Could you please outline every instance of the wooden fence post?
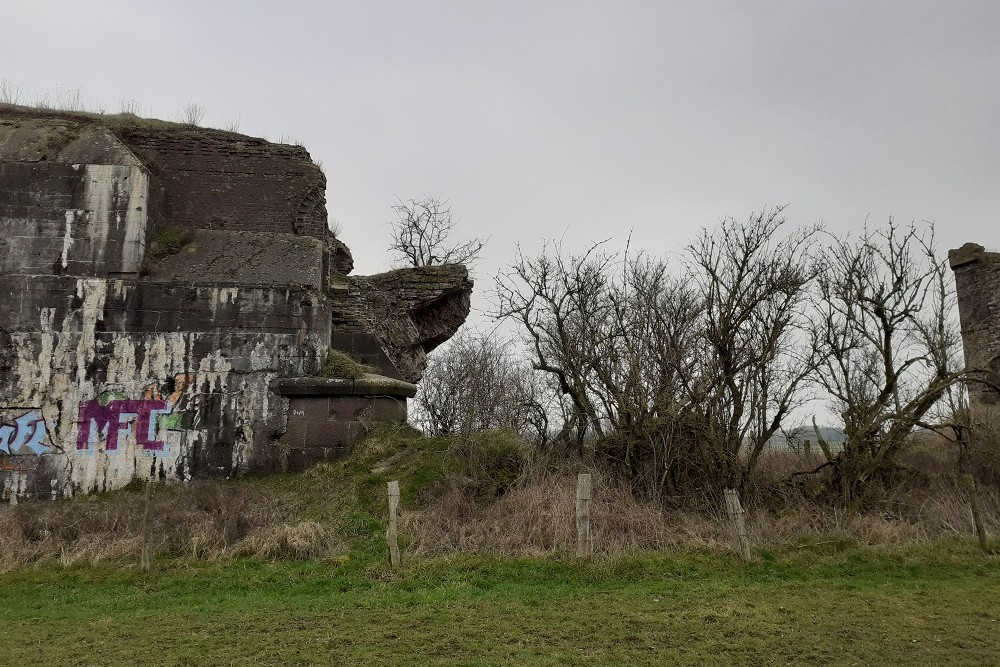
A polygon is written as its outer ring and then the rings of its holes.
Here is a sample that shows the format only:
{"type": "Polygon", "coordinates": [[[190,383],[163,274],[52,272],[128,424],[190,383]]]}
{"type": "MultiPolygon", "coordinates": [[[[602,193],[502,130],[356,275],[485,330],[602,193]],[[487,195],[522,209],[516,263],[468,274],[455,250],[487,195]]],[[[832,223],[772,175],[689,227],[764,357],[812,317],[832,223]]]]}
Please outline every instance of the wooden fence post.
{"type": "Polygon", "coordinates": [[[988,546],[987,535],[980,508],[978,496],[978,492],[974,478],[971,474],[967,473],[963,475],[963,481],[969,496],[973,520],[979,543],[983,551],[988,551],[988,546]]]}
{"type": "Polygon", "coordinates": [[[388,498],[389,520],[388,528],[386,536],[390,553],[390,563],[392,567],[398,567],[400,564],[400,557],[398,541],[397,516],[397,512],[400,499],[399,481],[390,481],[388,484],[388,498]]]}
{"type": "Polygon", "coordinates": [[[576,499],[576,514],[578,538],[577,543],[577,557],[588,557],[592,551],[592,540],[590,522],[590,504],[592,492],[592,479],[590,474],[582,473],[578,475],[576,499]]]}
{"type": "Polygon", "coordinates": [[[153,488],[155,483],[153,479],[149,479],[146,484],[143,522],[142,527],[141,565],[142,571],[149,572],[152,567],[153,538],[152,521],[153,495],[153,488]]]}
{"type": "Polygon", "coordinates": [[[744,513],[736,489],[725,489],[724,492],[726,504],[727,512],[732,523],[734,532],[738,540],[741,554],[745,561],[751,561],[751,555],[750,548],[745,524],[744,513]]]}

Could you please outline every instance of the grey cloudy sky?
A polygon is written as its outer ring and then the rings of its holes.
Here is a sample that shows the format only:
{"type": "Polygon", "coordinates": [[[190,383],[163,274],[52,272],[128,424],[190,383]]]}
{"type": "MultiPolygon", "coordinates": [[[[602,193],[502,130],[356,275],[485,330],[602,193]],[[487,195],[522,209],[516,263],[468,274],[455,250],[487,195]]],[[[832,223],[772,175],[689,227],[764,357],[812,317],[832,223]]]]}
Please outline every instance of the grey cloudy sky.
{"type": "Polygon", "coordinates": [[[175,119],[184,103],[198,101],[208,110],[205,124],[221,127],[238,118],[242,133],[300,141],[325,168],[331,217],[339,221],[362,274],[383,270],[392,198],[434,194],[450,199],[468,234],[493,237],[478,273],[483,279],[512,258],[516,243],[533,253],[545,238],[564,236],[571,245],[611,237],[622,243],[633,228],[633,243],[658,253],[676,250],[701,226],[711,226],[724,216],[743,217],[767,204],[788,203],[788,219],[802,224],[822,221],[839,234],[888,219],[935,221],[943,250],[969,240],[1000,246],[1000,1],[835,0],[643,2],[533,1],[184,2],[180,1],[6,2],[0,27],[0,75],[40,94],[79,89],[89,105],[117,112],[121,97],[137,99],[145,115],[175,119]]]}

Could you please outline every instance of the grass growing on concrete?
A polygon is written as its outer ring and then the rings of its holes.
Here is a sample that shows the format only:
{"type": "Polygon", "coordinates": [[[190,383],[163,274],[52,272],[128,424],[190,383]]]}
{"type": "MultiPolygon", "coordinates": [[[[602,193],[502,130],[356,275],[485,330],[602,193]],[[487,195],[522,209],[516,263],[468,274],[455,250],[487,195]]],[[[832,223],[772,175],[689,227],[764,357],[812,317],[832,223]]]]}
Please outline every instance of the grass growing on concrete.
{"type": "Polygon", "coordinates": [[[359,551],[337,563],[306,563],[241,560],[218,563],[170,562],[148,576],[131,567],[44,567],[0,575],[0,655],[4,664],[145,665],[745,665],[995,665],[1000,652],[1000,569],[996,560],[981,555],[968,543],[940,543],[885,551],[831,545],[758,552],[758,562],[747,566],[722,553],[693,551],[669,556],[632,555],[581,563],[567,557],[505,559],[481,556],[409,560],[399,572],[386,568],[382,553],[359,551]]]}
{"type": "Polygon", "coordinates": [[[155,226],[146,240],[146,247],[143,258],[143,263],[139,273],[146,275],[150,274],[163,259],[176,254],[192,241],[194,235],[192,230],[173,226],[168,224],[160,224],[155,226]]]}
{"type": "Polygon", "coordinates": [[[339,350],[331,349],[328,353],[323,365],[319,372],[319,377],[341,379],[358,379],[367,374],[378,373],[374,368],[360,363],[356,361],[347,354],[339,350]]]}

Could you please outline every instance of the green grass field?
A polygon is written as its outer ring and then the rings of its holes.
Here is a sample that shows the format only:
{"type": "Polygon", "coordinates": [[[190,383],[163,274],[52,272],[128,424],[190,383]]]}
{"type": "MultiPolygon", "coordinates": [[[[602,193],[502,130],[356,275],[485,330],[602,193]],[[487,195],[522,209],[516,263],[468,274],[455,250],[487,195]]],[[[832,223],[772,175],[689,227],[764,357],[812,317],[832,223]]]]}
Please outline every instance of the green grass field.
{"type": "Polygon", "coordinates": [[[971,543],[958,542],[872,551],[837,542],[800,543],[776,552],[758,551],[754,564],[744,565],[721,551],[627,556],[579,562],[569,557],[503,559],[484,556],[409,560],[399,572],[385,566],[382,552],[374,542],[335,562],[293,562],[161,560],[149,576],[130,565],[40,566],[0,574],[0,665],[856,665],[1000,665],[1000,560],[979,554],[971,543]]]}

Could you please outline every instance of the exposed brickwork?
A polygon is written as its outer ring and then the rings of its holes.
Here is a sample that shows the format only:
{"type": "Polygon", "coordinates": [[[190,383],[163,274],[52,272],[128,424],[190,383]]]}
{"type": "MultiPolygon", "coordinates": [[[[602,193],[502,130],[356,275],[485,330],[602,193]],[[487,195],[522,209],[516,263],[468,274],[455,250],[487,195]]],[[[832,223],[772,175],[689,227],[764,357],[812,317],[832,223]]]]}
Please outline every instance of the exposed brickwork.
{"type": "Polygon", "coordinates": [[[370,334],[377,339],[403,379],[412,382],[418,382],[426,365],[426,355],[456,332],[468,315],[473,284],[465,267],[461,265],[442,266],[402,269],[373,276],[352,277],[331,285],[330,294],[333,311],[332,331],[335,335],[370,334]]]}
{"type": "Polygon", "coordinates": [[[177,129],[159,130],[134,126],[121,128],[116,132],[158,177],[164,188],[164,214],[173,225],[193,228],[303,234],[323,238],[327,232],[327,216],[325,200],[326,178],[304,148],[270,143],[263,140],[215,130],[195,129],[177,129]]]}
{"type": "MultiPolygon", "coordinates": [[[[960,248],[949,252],[950,265],[954,273],[967,368],[981,369],[991,382],[1000,385],[1000,253],[986,252],[982,245],[968,243],[960,248]]],[[[1000,394],[981,384],[973,384],[970,390],[971,399],[976,403],[991,405],[1000,405],[1000,394]]]]}

